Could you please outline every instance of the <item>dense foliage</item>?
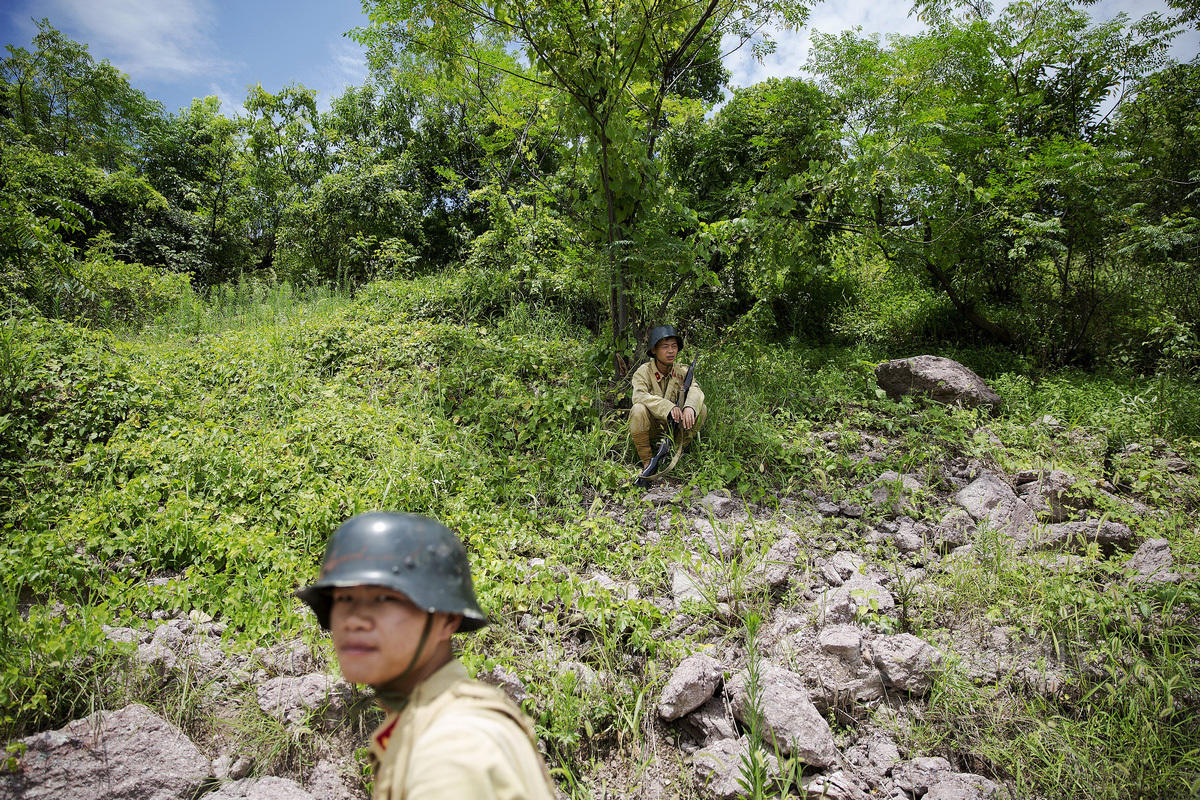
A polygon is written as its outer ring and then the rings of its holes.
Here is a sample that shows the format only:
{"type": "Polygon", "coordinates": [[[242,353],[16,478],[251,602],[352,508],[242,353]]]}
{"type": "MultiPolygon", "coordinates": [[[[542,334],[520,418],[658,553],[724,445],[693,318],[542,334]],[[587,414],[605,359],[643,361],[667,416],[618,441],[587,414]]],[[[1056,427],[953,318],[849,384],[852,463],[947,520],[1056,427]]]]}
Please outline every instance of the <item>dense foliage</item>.
{"type": "MultiPolygon", "coordinates": [[[[803,492],[861,501],[866,466],[850,456],[867,430],[899,442],[877,469],[932,473],[949,458],[975,459],[1013,470],[1065,464],[1084,478],[1109,481],[1162,512],[1131,521],[1140,536],[1169,538],[1181,563],[1199,563],[1197,461],[1200,457],[1200,64],[1167,61],[1165,45],[1196,13],[1099,23],[1063,0],[918,4],[930,30],[914,37],[818,36],[807,78],[774,79],[726,94],[721,41],[769,50],[757,25],[803,23],[803,2],[589,3],[534,13],[526,3],[376,2],[360,39],[370,47],[371,77],[322,107],[306,87],[252,88],[233,117],[211,96],[170,114],[44,20],[30,50],[10,48],[0,68],[0,568],[0,739],[61,724],[105,697],[187,707],[152,676],[131,669],[128,648],[105,638],[103,625],[136,624],[157,612],[203,611],[224,621],[227,648],[317,632],[289,593],[313,572],[330,527],[360,509],[394,507],[436,514],[464,534],[483,601],[498,621],[465,652],[472,668],[519,664],[561,783],[581,798],[605,758],[640,759],[651,692],[687,641],[665,637],[661,610],[584,585],[583,575],[601,568],[663,595],[683,544],[639,541],[639,518],[602,513],[606,504],[632,503],[620,383],[647,323],[673,321],[701,351],[713,425],[677,475],[688,493],[724,488],[771,509],[803,492]],[[1002,416],[882,398],[869,371],[878,360],[932,350],[961,359],[1005,395],[1002,416]],[[589,690],[514,632],[526,613],[587,643],[584,661],[611,682],[589,690]],[[1064,443],[1029,423],[1048,413],[1080,434],[1064,443]],[[1170,447],[1192,466],[1170,474],[1154,454],[1170,447]],[[563,567],[531,578],[524,565],[535,556],[563,567]]],[[[1195,583],[1157,592],[1115,582],[1113,564],[1097,557],[1061,566],[1012,561],[985,545],[979,565],[941,575],[904,623],[931,636],[981,617],[1059,643],[1102,642],[1108,659],[1059,698],[940,682],[907,746],[963,754],[1027,795],[1166,796],[1197,790],[1195,583]]],[[[714,602],[702,608],[706,635],[742,635],[714,602]]]]}
{"type": "Polygon", "coordinates": [[[313,91],[290,85],[276,94],[254,86],[232,119],[209,97],[171,115],[44,20],[32,51],[12,47],[2,66],[3,184],[3,293],[63,319],[136,322],[189,293],[183,282],[154,280],[152,272],[187,274],[195,291],[240,278],[350,287],[375,279],[428,274],[471,259],[522,298],[567,308],[617,355],[618,376],[646,326],[667,316],[698,333],[715,333],[736,322],[771,337],[842,338],[920,345],[969,341],[998,344],[1042,367],[1103,364],[1146,372],[1194,375],[1200,357],[1197,192],[1199,67],[1167,60],[1166,48],[1188,16],[1097,22],[1065,0],[987,4],[919,3],[929,31],[911,37],[817,36],[807,79],[773,80],[722,96],[721,40],[769,51],[761,24],[801,25],[806,9],[789,3],[628,4],[616,1],[538,14],[521,4],[371,4],[371,24],[356,34],[369,48],[372,76],[319,111],[313,91]],[[154,299],[131,301],[130,281],[154,299]],[[143,277],[116,277],[120,263],[143,277]]]}

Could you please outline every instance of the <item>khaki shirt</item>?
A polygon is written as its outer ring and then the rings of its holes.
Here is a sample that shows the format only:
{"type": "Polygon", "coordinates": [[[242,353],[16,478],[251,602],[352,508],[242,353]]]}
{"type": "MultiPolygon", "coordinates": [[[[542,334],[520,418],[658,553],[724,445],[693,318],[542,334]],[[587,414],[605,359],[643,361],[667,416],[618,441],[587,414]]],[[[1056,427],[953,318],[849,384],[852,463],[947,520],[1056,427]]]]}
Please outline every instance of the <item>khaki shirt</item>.
{"type": "Polygon", "coordinates": [[[416,687],[403,711],[390,713],[371,736],[370,749],[375,768],[373,800],[438,800],[456,798],[467,800],[555,800],[555,789],[537,749],[535,735],[528,719],[499,689],[471,680],[461,663],[453,659],[416,687]]]}
{"type": "MultiPolygon", "coordinates": [[[[686,364],[674,364],[671,371],[665,375],[658,371],[656,361],[652,358],[636,370],[632,379],[633,393],[632,401],[633,405],[644,404],[653,416],[661,421],[666,421],[679,396],[688,367],[686,364]]],[[[684,405],[699,414],[704,404],[704,394],[694,377],[684,405]]]]}

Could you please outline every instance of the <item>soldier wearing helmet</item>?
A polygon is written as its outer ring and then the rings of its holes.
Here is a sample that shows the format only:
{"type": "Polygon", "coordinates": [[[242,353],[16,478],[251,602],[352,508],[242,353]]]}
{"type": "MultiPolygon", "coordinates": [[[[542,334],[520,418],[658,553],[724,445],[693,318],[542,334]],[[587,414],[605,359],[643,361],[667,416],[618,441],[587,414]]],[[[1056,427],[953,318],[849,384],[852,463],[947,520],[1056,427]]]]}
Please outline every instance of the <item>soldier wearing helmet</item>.
{"type": "Polygon", "coordinates": [[[677,363],[676,358],[683,345],[683,339],[672,326],[666,325],[651,329],[647,354],[652,357],[635,371],[632,381],[633,392],[629,426],[630,433],[643,467],[648,466],[653,454],[650,441],[672,421],[679,423],[683,431],[682,448],[696,434],[706,421],[707,415],[703,392],[694,377],[683,408],[676,406],[688,365],[677,363]]]}
{"type": "Polygon", "coordinates": [[[454,533],[433,519],[411,514],[371,512],[352,517],[334,532],[326,551],[318,580],[296,594],[313,609],[322,627],[330,631],[343,676],[349,681],[371,685],[388,715],[371,736],[370,751],[375,767],[374,800],[427,800],[435,798],[552,800],[556,791],[536,747],[536,738],[528,718],[501,691],[472,680],[452,652],[450,640],[455,632],[477,630],[488,622],[475,597],[466,551],[454,533]]]}

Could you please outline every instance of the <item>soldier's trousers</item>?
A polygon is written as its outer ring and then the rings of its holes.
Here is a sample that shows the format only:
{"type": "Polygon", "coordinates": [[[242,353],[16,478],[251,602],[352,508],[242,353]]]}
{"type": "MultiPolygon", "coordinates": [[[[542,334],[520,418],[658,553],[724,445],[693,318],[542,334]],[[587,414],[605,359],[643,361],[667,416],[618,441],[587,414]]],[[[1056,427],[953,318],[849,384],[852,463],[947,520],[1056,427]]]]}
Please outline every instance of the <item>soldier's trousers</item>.
{"type": "MultiPolygon", "coordinates": [[[[639,451],[639,456],[643,461],[648,460],[649,456],[645,456],[642,450],[650,442],[657,438],[669,423],[658,420],[644,404],[638,403],[633,405],[630,411],[629,424],[629,429],[631,437],[639,451]]],[[[707,418],[707,406],[702,404],[697,414],[696,422],[690,431],[682,431],[682,445],[686,445],[704,425],[707,418]]]]}

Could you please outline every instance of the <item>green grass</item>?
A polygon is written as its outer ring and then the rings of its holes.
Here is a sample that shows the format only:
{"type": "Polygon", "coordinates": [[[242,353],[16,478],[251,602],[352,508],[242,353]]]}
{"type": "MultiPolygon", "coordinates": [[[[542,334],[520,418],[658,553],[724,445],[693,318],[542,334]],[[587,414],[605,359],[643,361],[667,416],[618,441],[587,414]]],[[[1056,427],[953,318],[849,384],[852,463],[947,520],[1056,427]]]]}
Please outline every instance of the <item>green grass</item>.
{"type": "MultiPolygon", "coordinates": [[[[687,554],[675,535],[644,543],[638,492],[629,487],[633,459],[601,351],[588,332],[529,305],[505,307],[466,271],[365,287],[357,296],[241,284],[186,303],[135,333],[87,331],[29,316],[7,320],[0,343],[0,568],[7,593],[0,610],[0,741],[61,724],[107,701],[142,699],[165,709],[187,698],[186,691],[133,683],[106,695],[102,682],[129,655],[103,637],[100,624],[136,624],[154,611],[203,611],[228,624],[224,646],[241,650],[295,636],[317,638],[311,618],[290,592],[313,577],[330,530],[352,513],[382,506],[434,514],[460,531],[471,553],[479,595],[497,624],[462,642],[469,668],[515,670],[533,696],[527,703],[563,784],[583,799],[605,763],[648,759],[656,693],[675,662],[694,644],[665,634],[670,621],[646,599],[630,601],[582,583],[593,569],[638,585],[643,598],[669,594],[670,568],[687,554]],[[577,660],[603,678],[585,686],[558,664],[577,660]],[[622,519],[606,513],[614,503],[631,509],[622,519]]],[[[1001,417],[878,396],[870,370],[884,352],[731,341],[712,351],[696,342],[712,423],[674,474],[690,494],[726,487],[771,509],[806,490],[837,499],[865,500],[864,484],[886,469],[921,474],[931,488],[914,501],[932,513],[946,459],[974,459],[1010,470],[1054,465],[1083,477],[1106,478],[1166,514],[1127,520],[1141,537],[1166,536],[1180,562],[1200,563],[1200,489],[1195,474],[1169,474],[1155,454],[1159,436],[1196,464],[1200,443],[1184,421],[1194,395],[1126,377],[1067,373],[1031,379],[990,353],[978,353],[978,365],[1009,403],[1001,417]],[[1081,433],[1070,439],[1029,423],[1048,413],[1081,433]],[[860,458],[866,435],[885,441],[881,462],[860,458]],[[833,449],[813,436],[838,431],[833,449]]],[[[932,639],[976,619],[1010,625],[1055,643],[1068,658],[1097,649],[1108,659],[1095,670],[1080,669],[1064,697],[1046,699],[1008,682],[995,689],[971,686],[952,672],[936,685],[926,716],[906,743],[922,752],[952,753],[1035,795],[1169,797],[1196,779],[1196,592],[1113,591],[1104,560],[1092,556],[1078,573],[1030,566],[983,545],[984,560],[930,577],[941,593],[908,592],[903,624],[932,639]]],[[[752,541],[724,529],[736,554],[708,565],[739,595],[732,621],[712,602],[697,606],[703,638],[744,637],[744,616],[768,611],[766,598],[736,589],[771,543],[771,526],[752,541]]],[[[267,723],[250,719],[236,735],[267,764],[302,759],[267,723]]],[[[811,530],[813,546],[842,533],[811,530]]]]}

